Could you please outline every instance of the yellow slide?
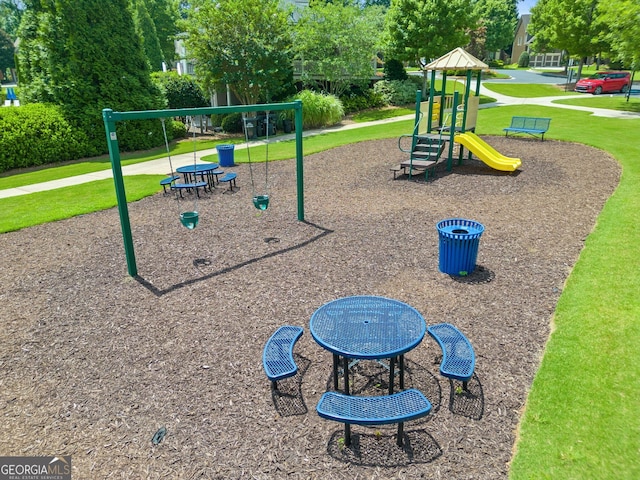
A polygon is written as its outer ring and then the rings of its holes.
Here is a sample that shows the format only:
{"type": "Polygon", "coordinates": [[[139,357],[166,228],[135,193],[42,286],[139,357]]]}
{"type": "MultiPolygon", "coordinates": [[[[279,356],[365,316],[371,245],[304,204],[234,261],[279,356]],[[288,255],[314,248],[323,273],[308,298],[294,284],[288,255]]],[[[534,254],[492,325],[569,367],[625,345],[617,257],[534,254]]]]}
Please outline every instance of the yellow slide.
{"type": "Polygon", "coordinates": [[[471,132],[468,132],[454,136],[454,141],[465,147],[483,162],[492,168],[503,171],[514,171],[521,166],[522,161],[518,158],[507,157],[501,154],[475,134],[471,132]]]}

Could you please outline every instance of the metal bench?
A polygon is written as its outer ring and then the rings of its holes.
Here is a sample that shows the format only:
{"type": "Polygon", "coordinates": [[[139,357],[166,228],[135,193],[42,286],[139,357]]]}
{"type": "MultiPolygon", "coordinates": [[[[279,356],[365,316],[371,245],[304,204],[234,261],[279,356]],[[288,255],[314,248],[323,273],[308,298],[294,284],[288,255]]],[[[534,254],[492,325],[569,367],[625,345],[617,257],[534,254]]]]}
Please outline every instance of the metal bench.
{"type": "Polygon", "coordinates": [[[175,176],[170,176],[161,180],[160,184],[163,188],[164,194],[168,193],[166,189],[166,185],[171,185],[177,180],[181,177],[180,176],[174,175],[175,176]]]}
{"type": "Polygon", "coordinates": [[[467,382],[473,375],[475,364],[475,356],[473,348],[468,340],[457,328],[450,324],[445,323],[428,326],[427,331],[431,337],[435,339],[442,349],[443,355],[440,367],[440,374],[445,377],[455,379],[463,382],[463,388],[467,391],[467,382]]]}
{"type": "Polygon", "coordinates": [[[425,416],[430,413],[432,407],[428,399],[419,391],[415,389],[409,389],[391,395],[377,396],[352,396],[330,391],[323,394],[316,408],[319,416],[325,419],[345,424],[345,446],[350,445],[351,441],[350,425],[354,424],[368,426],[373,425],[398,424],[397,441],[398,446],[403,446],[403,426],[404,422],[425,416]]]}
{"type": "Polygon", "coordinates": [[[263,364],[265,372],[272,385],[272,389],[277,389],[277,381],[293,376],[298,372],[298,367],[293,358],[293,349],[296,342],[303,335],[303,328],[295,326],[282,326],[269,338],[265,345],[263,353],[263,364]]]}
{"type": "Polygon", "coordinates": [[[237,174],[235,173],[226,173],[225,175],[220,178],[219,177],[218,183],[228,182],[229,184],[229,190],[232,191],[235,186],[236,188],[236,180],[237,174]]]}
{"type": "Polygon", "coordinates": [[[551,118],[533,117],[525,117],[516,116],[512,117],[510,126],[503,129],[506,137],[510,133],[525,133],[535,137],[540,135],[543,142],[544,138],[544,135],[549,129],[551,118]]]}
{"type": "Polygon", "coordinates": [[[204,188],[205,190],[207,186],[207,182],[201,181],[202,182],[188,183],[175,183],[171,185],[171,189],[178,190],[180,193],[181,198],[183,198],[182,190],[188,190],[195,189],[197,197],[199,198],[199,188],[204,188]]]}

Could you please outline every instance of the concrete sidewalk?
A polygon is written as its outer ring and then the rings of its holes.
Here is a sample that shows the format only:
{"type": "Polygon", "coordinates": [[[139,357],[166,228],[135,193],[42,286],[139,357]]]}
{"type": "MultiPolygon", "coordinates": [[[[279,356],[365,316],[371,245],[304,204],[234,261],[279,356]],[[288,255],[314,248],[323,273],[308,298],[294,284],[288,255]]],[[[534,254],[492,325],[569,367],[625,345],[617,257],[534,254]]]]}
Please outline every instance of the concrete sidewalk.
{"type": "MultiPolygon", "coordinates": [[[[495,98],[496,102],[480,105],[480,108],[490,108],[509,105],[537,105],[578,110],[589,112],[595,116],[612,118],[635,119],[640,118],[638,113],[554,103],[554,100],[567,99],[572,97],[563,96],[528,98],[517,98],[499,94],[488,89],[481,85],[480,94],[495,98]]],[[[110,168],[105,170],[66,178],[57,180],[8,189],[0,190],[0,199],[29,194],[111,178],[113,173],[110,168]]],[[[167,175],[171,172],[167,157],[159,159],[143,162],[123,167],[123,175],[143,175],[148,174],[167,175]]],[[[414,114],[377,121],[350,124],[303,132],[303,138],[332,132],[348,130],[381,124],[414,119],[414,114]]],[[[193,153],[172,156],[171,159],[174,170],[181,166],[193,164],[193,153]]],[[[236,144],[234,148],[238,150],[266,143],[264,139],[248,143],[236,144]]],[[[196,152],[196,161],[200,162],[202,157],[218,153],[215,149],[209,149],[196,152]]],[[[269,139],[269,143],[294,139],[296,134],[288,134],[269,139]]],[[[472,84],[472,90],[476,88],[472,84]]]]}
{"type": "MultiPolygon", "coordinates": [[[[12,197],[77,185],[94,181],[112,178],[112,171],[110,168],[101,171],[45,182],[7,189],[0,190],[0,199],[12,197]]],[[[124,176],[139,175],[170,175],[170,168],[167,156],[159,159],[143,162],[121,167],[124,176]]],[[[413,119],[414,114],[377,121],[343,125],[321,129],[303,132],[303,137],[307,137],[339,131],[349,130],[374,125],[413,119]]],[[[193,164],[194,160],[193,151],[189,154],[171,155],[171,163],[174,170],[182,166],[193,164]]],[[[235,144],[235,149],[239,150],[266,144],[266,140],[262,139],[248,143],[235,144]]],[[[202,157],[218,153],[214,148],[196,152],[196,163],[201,163],[202,157]]],[[[278,136],[268,140],[272,143],[295,139],[295,133],[278,136]]]]}

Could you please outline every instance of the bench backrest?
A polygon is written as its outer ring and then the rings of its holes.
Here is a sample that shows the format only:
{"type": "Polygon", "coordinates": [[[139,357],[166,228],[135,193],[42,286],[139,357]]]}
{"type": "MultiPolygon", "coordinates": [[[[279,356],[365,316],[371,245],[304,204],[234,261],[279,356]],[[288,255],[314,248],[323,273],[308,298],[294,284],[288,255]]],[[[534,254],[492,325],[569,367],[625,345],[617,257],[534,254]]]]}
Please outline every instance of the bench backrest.
{"type": "Polygon", "coordinates": [[[533,117],[526,117],[514,116],[512,118],[510,128],[517,128],[537,130],[541,130],[545,131],[549,129],[551,118],[533,117]]]}

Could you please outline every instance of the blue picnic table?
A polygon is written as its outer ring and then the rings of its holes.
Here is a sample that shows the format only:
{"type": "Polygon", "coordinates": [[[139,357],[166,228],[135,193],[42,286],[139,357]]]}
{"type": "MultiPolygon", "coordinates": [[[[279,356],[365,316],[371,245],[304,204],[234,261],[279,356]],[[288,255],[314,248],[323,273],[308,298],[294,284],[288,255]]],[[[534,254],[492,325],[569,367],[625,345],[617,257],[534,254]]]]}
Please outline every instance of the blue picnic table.
{"type": "Polygon", "coordinates": [[[396,361],[399,365],[400,389],[404,389],[404,354],[419,345],[426,332],[426,324],[422,315],[413,307],[397,300],[376,296],[353,296],[336,299],[323,305],[310,318],[310,331],[313,338],[319,345],[333,354],[334,389],[338,390],[338,369],[341,358],[343,363],[344,387],[345,394],[349,395],[349,360],[389,360],[389,394],[393,393],[396,361]]]}

